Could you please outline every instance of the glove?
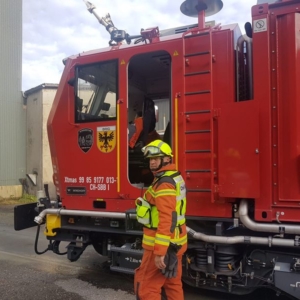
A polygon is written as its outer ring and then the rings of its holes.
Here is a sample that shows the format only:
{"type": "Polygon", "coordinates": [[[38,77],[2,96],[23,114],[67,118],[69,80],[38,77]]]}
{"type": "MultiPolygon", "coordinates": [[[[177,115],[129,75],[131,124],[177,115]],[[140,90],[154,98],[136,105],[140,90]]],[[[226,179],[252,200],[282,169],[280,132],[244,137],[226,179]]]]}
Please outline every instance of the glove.
{"type": "Polygon", "coordinates": [[[174,278],[177,276],[178,266],[178,260],[176,255],[172,255],[166,254],[164,261],[166,265],[166,268],[161,270],[162,274],[167,278],[174,278]]]}
{"type": "Polygon", "coordinates": [[[181,247],[181,245],[178,245],[171,243],[170,244],[164,259],[164,262],[166,266],[166,268],[161,270],[162,274],[167,278],[174,278],[177,276],[178,268],[178,262],[177,253],[181,247]]]}

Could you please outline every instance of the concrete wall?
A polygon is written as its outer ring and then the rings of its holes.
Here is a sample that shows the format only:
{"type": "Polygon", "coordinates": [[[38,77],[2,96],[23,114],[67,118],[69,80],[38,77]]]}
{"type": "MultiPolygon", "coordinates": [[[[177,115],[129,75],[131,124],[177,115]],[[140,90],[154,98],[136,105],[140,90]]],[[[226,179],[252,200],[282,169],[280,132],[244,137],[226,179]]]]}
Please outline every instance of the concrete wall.
{"type": "Polygon", "coordinates": [[[0,200],[7,199],[17,199],[21,197],[22,195],[22,186],[20,185],[15,185],[13,186],[0,186],[0,200]]]}
{"type": "Polygon", "coordinates": [[[27,147],[26,172],[28,174],[37,173],[37,185],[35,186],[29,181],[29,193],[35,195],[37,190],[43,189],[42,178],[42,137],[43,133],[42,128],[43,117],[42,112],[42,90],[38,90],[27,97],[27,126],[26,130],[27,132],[26,149],[27,147]]]}
{"type": "Polygon", "coordinates": [[[49,189],[50,197],[52,198],[56,198],[56,191],[55,187],[53,183],[53,177],[52,179],[53,173],[52,164],[50,151],[48,138],[47,131],[47,122],[48,118],[52,105],[56,93],[56,89],[43,89],[43,122],[42,149],[42,154],[43,160],[42,158],[43,172],[43,182],[49,185],[49,189]]]}
{"type": "Polygon", "coordinates": [[[19,179],[25,178],[26,154],[25,142],[26,112],[23,108],[23,101],[21,89],[22,67],[22,0],[15,0],[13,1],[0,1],[0,34],[1,38],[0,49],[0,65],[1,69],[0,76],[0,167],[0,187],[6,187],[0,189],[0,197],[4,198],[8,195],[15,197],[19,197],[21,192],[15,192],[20,190],[20,183],[19,179]]]}
{"type": "Polygon", "coordinates": [[[38,190],[44,190],[44,184],[48,184],[49,188],[50,197],[55,199],[56,195],[55,188],[53,183],[52,176],[53,172],[50,152],[47,131],[47,121],[54,98],[57,90],[51,84],[48,88],[46,83],[26,92],[27,98],[27,139],[26,143],[27,147],[27,158],[26,173],[29,174],[37,173],[37,183],[35,187],[28,179],[29,189],[29,193],[35,195],[38,190]]]}

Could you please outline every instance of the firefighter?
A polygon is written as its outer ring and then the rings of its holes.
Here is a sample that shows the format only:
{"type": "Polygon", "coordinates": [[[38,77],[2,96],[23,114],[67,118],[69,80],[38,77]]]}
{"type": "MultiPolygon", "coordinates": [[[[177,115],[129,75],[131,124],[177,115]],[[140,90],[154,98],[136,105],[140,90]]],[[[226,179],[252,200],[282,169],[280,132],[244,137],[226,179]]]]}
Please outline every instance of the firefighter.
{"type": "Polygon", "coordinates": [[[134,122],[134,126],[135,130],[130,136],[129,134],[129,147],[133,149],[134,148],[142,133],[143,129],[143,122],[142,111],[139,111],[136,115],[134,122]]]}
{"type": "Polygon", "coordinates": [[[146,119],[145,121],[141,110],[136,115],[135,119],[133,124],[128,124],[130,125],[128,129],[129,133],[128,137],[129,141],[129,145],[130,149],[134,149],[136,147],[140,144],[142,144],[142,146],[138,148],[140,152],[141,147],[153,141],[161,138],[155,129],[155,118],[149,125],[146,119]],[[146,127],[144,124],[145,122],[147,125],[146,127]]]}
{"type": "Polygon", "coordinates": [[[144,251],[142,261],[140,267],[136,269],[134,286],[137,299],[142,300],[161,300],[161,294],[162,288],[164,289],[168,300],[184,300],[181,278],[182,272],[182,256],[187,247],[187,238],[185,221],[186,201],[186,189],[184,180],[180,174],[172,163],[172,150],[168,144],[160,140],[155,140],[142,149],[145,158],[149,159],[149,166],[154,176],[154,180],[143,196],[136,200],[137,220],[144,225],[143,230],[143,239],[142,244],[144,251]]]}

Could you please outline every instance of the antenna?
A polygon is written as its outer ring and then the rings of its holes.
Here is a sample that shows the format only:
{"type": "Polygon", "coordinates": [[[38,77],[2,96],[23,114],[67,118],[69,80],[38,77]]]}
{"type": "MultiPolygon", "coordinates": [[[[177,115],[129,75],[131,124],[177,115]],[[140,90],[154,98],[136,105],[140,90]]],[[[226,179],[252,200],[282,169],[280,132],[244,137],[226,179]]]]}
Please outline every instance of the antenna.
{"type": "Polygon", "coordinates": [[[223,4],[222,0],[186,0],[181,4],[180,8],[181,12],[186,15],[192,17],[198,17],[198,26],[200,29],[205,28],[205,17],[207,17],[213,15],[217,13],[223,8],[223,4]]]}

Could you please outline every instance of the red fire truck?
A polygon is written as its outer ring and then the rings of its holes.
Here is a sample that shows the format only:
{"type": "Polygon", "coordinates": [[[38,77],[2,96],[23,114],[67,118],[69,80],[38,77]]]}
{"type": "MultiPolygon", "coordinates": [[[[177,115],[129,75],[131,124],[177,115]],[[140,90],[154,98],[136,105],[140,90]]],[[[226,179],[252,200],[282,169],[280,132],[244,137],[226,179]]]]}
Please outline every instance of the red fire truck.
{"type": "Polygon", "coordinates": [[[244,36],[237,24],[205,26],[205,17],[217,12],[224,6],[221,0],[184,0],[180,9],[186,15],[198,17],[198,24],[160,31],[157,27],[142,29],[135,37],[116,28],[108,14],[100,19],[91,3],[85,1],[89,10],[110,33],[109,47],[82,53],[67,58],[62,76],[48,121],[48,132],[57,197],[55,201],[43,196],[37,203],[15,207],[15,229],[19,230],[35,225],[45,224],[44,234],[49,241],[48,249],[60,255],[59,243],[68,241],[67,254],[69,261],[76,261],[88,245],[92,245],[99,254],[108,256],[111,270],[132,274],[140,262],[142,254],[141,243],[142,228],[136,221],[134,200],[142,195],[153,179],[139,148],[151,133],[149,123],[155,114],[157,133],[173,148],[174,162],[185,179],[187,190],[187,223],[189,235],[188,248],[183,260],[183,281],[192,286],[240,294],[248,293],[258,287],[265,286],[300,299],[300,39],[300,0],[262,1],[252,7],[252,22],[246,23],[244,36]],[[129,128],[137,112],[141,112],[143,119],[143,139],[133,147],[129,147],[129,128]]]}

